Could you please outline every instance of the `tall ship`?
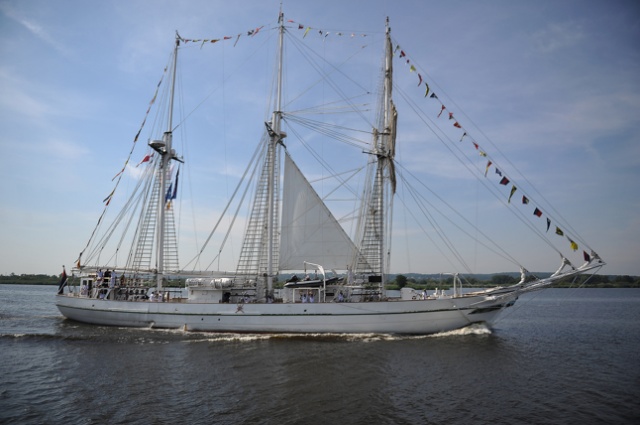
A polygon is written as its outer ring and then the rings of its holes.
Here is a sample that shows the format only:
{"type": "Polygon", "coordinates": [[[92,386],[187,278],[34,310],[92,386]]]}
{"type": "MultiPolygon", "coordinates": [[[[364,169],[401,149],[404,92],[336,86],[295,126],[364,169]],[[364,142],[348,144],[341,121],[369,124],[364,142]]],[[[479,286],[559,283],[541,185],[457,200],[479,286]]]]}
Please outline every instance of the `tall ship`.
{"type": "MultiPolygon", "coordinates": [[[[114,170],[113,189],[103,201],[103,211],[68,276],[65,269],[55,304],[66,318],[94,325],[175,329],[190,331],[264,333],[367,333],[428,334],[452,330],[478,323],[489,325],[522,294],[565,281],[588,278],[605,264],[593,249],[539,201],[525,178],[521,184],[510,174],[509,167],[479,141],[470,124],[457,117],[431,78],[392,36],[388,18],[383,32],[377,33],[383,59],[375,63],[360,56],[365,44],[377,38],[366,34],[328,31],[285,18],[282,11],[273,25],[258,26],[239,34],[208,39],[186,38],[176,32],[175,45],[140,128],[130,145],[124,166],[114,170]],[[240,149],[249,163],[223,197],[192,196],[190,202],[204,201],[188,215],[181,203],[192,166],[211,173],[210,184],[216,186],[214,166],[205,158],[190,158],[176,140],[194,114],[177,117],[184,57],[204,55],[225,43],[228,49],[246,47],[270,52],[274,71],[265,119],[243,123],[263,133],[254,150],[240,149]],[[446,146],[469,174],[492,196],[499,207],[516,215],[524,230],[545,242],[561,264],[555,273],[538,277],[449,202],[447,197],[439,196],[416,166],[416,160],[428,150],[429,141],[446,146]],[[472,269],[455,244],[460,240],[444,233],[452,229],[461,231],[481,253],[494,253],[511,263],[521,278],[512,284],[482,290],[467,288],[472,269]],[[448,290],[388,290],[392,260],[392,250],[419,260],[421,269],[451,267],[448,290]],[[450,260],[435,264],[426,246],[436,246],[450,260]],[[185,222],[194,222],[195,236],[185,236],[185,222]],[[293,69],[287,63],[294,52],[299,55],[293,69]],[[376,76],[372,89],[366,87],[372,74],[376,76]],[[407,109],[397,108],[396,93],[407,109]],[[357,70],[360,66],[377,69],[366,73],[357,70]],[[326,53],[330,47],[338,47],[337,55],[326,53]],[[405,82],[393,83],[400,72],[405,82]],[[400,223],[409,224],[409,230],[400,230],[400,223]],[[570,256],[577,256],[580,265],[574,265],[570,256]],[[403,122],[413,130],[402,132],[403,122]],[[405,122],[403,113],[415,116],[405,122]]],[[[193,101],[199,111],[214,94],[203,89],[201,101],[193,101]]],[[[196,71],[206,68],[196,59],[196,71]]]]}

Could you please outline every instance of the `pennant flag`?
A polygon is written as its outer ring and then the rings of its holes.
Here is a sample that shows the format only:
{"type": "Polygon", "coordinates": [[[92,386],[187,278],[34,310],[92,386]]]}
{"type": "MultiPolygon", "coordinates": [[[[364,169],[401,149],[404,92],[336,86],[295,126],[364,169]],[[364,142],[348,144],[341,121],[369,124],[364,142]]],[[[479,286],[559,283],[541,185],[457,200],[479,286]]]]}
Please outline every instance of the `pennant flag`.
{"type": "Polygon", "coordinates": [[[137,167],[142,164],[146,162],[149,162],[153,156],[153,154],[149,154],[151,155],[147,155],[135,166],[137,167]]]}
{"type": "Polygon", "coordinates": [[[120,175],[124,172],[126,165],[125,163],[125,167],[124,167],[112,178],[112,182],[114,180],[120,175]]]}
{"type": "Polygon", "coordinates": [[[489,169],[492,164],[493,163],[489,160],[486,166],[486,168],[484,176],[486,177],[489,169]]]}
{"type": "Polygon", "coordinates": [[[106,205],[109,205],[111,199],[115,191],[115,187],[114,189],[103,201],[104,204],[106,201],[106,205]]]}
{"type": "Polygon", "coordinates": [[[437,95],[434,93],[432,93],[430,97],[431,98],[438,99],[437,95]]]}
{"type": "Polygon", "coordinates": [[[303,35],[303,38],[305,38],[310,30],[311,28],[312,27],[307,27],[303,35]]]}
{"type": "Polygon", "coordinates": [[[514,185],[511,190],[508,200],[508,203],[510,203],[510,201],[513,195],[516,191],[517,189],[515,185],[514,185]]]}
{"type": "Polygon", "coordinates": [[[460,142],[462,141],[465,136],[467,136],[467,132],[464,132],[461,138],[460,137],[460,142]]]}
{"type": "Polygon", "coordinates": [[[586,251],[583,251],[583,257],[586,262],[590,262],[591,261],[591,257],[589,255],[586,251]]]}
{"type": "Polygon", "coordinates": [[[416,72],[416,69],[414,65],[411,65],[410,68],[410,72],[416,72]]]}
{"type": "MultiPolygon", "coordinates": [[[[422,74],[418,73],[419,80],[418,87],[421,85],[423,80],[421,75],[422,74]]],[[[427,96],[429,91],[429,87],[427,83],[427,88],[426,92],[425,97],[427,96]]]]}
{"type": "Polygon", "coordinates": [[[542,211],[537,208],[536,207],[533,214],[538,217],[541,217],[542,215],[542,211]]]}
{"type": "Polygon", "coordinates": [[[508,179],[505,177],[503,177],[500,182],[501,185],[507,185],[509,183],[509,179],[508,179]]]}
{"type": "Polygon", "coordinates": [[[165,196],[165,202],[170,201],[171,199],[171,194],[173,193],[173,189],[172,188],[173,184],[171,183],[168,188],[167,192],[165,196]]]}
{"type": "MultiPolygon", "coordinates": [[[[437,117],[439,118],[440,117],[442,113],[446,108],[443,104],[441,107],[441,110],[437,117]]],[[[434,95],[435,94],[432,94],[432,98],[434,95]]]]}
{"type": "Polygon", "coordinates": [[[558,227],[556,227],[556,229],[555,233],[560,236],[563,236],[564,234],[564,232],[558,227]]]}
{"type": "Polygon", "coordinates": [[[57,294],[62,296],[64,288],[66,286],[68,278],[66,272],[65,266],[63,266],[63,271],[61,275],[61,279],[59,285],[57,294]]]}
{"type": "Polygon", "coordinates": [[[424,97],[426,98],[428,96],[430,89],[429,85],[427,84],[429,83],[425,83],[426,88],[425,92],[425,96],[424,97]]]}
{"type": "Polygon", "coordinates": [[[497,168],[495,169],[495,173],[499,175],[500,176],[502,176],[502,172],[497,168]]]}
{"type": "Polygon", "coordinates": [[[402,50],[401,49],[399,57],[401,58],[406,56],[405,52],[402,50]]]}
{"type": "Polygon", "coordinates": [[[572,240],[568,238],[569,242],[570,242],[570,246],[573,251],[577,251],[578,250],[578,246],[577,243],[572,240]]]}
{"type": "Polygon", "coordinates": [[[460,124],[456,121],[457,122],[454,122],[453,126],[457,128],[462,128],[460,124]]]}
{"type": "Polygon", "coordinates": [[[483,151],[481,150],[480,149],[479,154],[480,156],[485,157],[488,155],[483,151]]]}
{"type": "Polygon", "coordinates": [[[548,232],[549,229],[551,224],[551,221],[548,217],[547,219],[547,227],[546,231],[548,232]]]}
{"type": "Polygon", "coordinates": [[[449,112],[449,120],[453,119],[453,112],[449,112]]]}
{"type": "Polygon", "coordinates": [[[527,204],[529,203],[529,199],[525,196],[523,194],[522,200],[522,204],[527,204]]]}
{"type": "Polygon", "coordinates": [[[476,150],[480,149],[479,148],[479,146],[476,142],[472,142],[476,150]]]}
{"type": "Polygon", "coordinates": [[[172,195],[171,196],[171,200],[176,199],[177,195],[178,185],[179,173],[180,169],[177,170],[175,182],[172,195]]]}

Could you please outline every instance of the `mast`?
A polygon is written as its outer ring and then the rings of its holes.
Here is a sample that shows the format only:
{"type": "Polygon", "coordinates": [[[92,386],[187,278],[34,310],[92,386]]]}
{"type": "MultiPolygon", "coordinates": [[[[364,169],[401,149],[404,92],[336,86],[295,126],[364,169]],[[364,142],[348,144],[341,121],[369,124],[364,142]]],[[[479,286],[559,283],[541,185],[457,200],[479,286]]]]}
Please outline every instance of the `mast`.
{"type": "MultiPolygon", "coordinates": [[[[395,141],[391,139],[395,131],[392,131],[393,120],[392,83],[393,83],[392,60],[393,51],[390,34],[389,18],[387,16],[386,22],[385,63],[383,102],[383,129],[381,141],[381,151],[378,156],[379,160],[378,169],[378,182],[380,191],[378,200],[380,216],[379,220],[380,226],[379,230],[380,234],[379,239],[379,255],[381,279],[380,286],[382,290],[386,282],[385,241],[387,237],[386,233],[385,216],[385,194],[384,176],[385,168],[389,168],[391,174],[391,167],[390,162],[394,159],[392,158],[395,141]]],[[[390,180],[395,178],[389,174],[390,180]]]]}
{"type": "Polygon", "coordinates": [[[157,258],[157,271],[156,276],[158,290],[162,287],[164,272],[165,229],[166,214],[165,210],[167,183],[167,171],[169,167],[170,160],[175,156],[172,147],[172,124],[177,63],[177,57],[180,38],[176,33],[176,41],[174,49],[174,55],[169,103],[167,130],[163,135],[162,144],[159,146],[155,141],[151,146],[161,155],[160,172],[160,191],[158,199],[157,243],[157,250],[156,254],[157,258]]]}
{"type": "Polygon", "coordinates": [[[282,79],[283,75],[283,44],[285,27],[284,26],[284,16],[281,8],[279,15],[279,29],[276,92],[274,112],[273,110],[268,151],[268,165],[269,169],[268,182],[268,200],[267,223],[267,241],[268,245],[267,252],[267,290],[269,295],[272,293],[274,272],[273,267],[273,262],[275,239],[275,205],[276,199],[275,188],[277,175],[276,168],[276,149],[277,145],[286,135],[281,132],[282,79]]]}

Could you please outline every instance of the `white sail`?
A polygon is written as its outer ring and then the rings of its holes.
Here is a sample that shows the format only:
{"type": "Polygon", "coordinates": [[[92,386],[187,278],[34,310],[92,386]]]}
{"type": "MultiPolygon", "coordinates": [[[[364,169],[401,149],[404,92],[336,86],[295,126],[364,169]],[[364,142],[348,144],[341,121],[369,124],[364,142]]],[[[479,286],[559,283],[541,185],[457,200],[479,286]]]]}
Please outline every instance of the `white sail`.
{"type": "Polygon", "coordinates": [[[304,261],[310,261],[321,264],[328,269],[346,270],[348,265],[357,253],[357,248],[338,222],[306,179],[288,154],[285,157],[283,206],[279,266],[280,270],[300,270],[304,268],[304,261]]]}

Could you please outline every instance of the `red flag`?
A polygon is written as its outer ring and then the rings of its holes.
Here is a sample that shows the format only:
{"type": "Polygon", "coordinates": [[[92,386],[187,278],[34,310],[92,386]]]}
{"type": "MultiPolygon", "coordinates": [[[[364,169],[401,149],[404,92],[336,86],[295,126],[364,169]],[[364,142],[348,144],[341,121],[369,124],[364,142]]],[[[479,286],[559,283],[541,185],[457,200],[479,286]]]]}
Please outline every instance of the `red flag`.
{"type": "Polygon", "coordinates": [[[153,156],[153,154],[147,155],[135,166],[137,167],[143,163],[150,161],[150,160],[153,156]]]}
{"type": "Polygon", "coordinates": [[[537,216],[537,217],[541,217],[542,215],[542,211],[537,208],[536,207],[533,214],[537,216]]]}
{"type": "Polygon", "coordinates": [[[458,122],[457,121],[453,124],[454,126],[454,127],[458,128],[462,128],[458,122]]]}
{"type": "Polygon", "coordinates": [[[507,185],[509,183],[509,179],[508,179],[505,177],[503,177],[500,182],[501,185],[507,185]]]}
{"type": "Polygon", "coordinates": [[[441,107],[441,110],[437,117],[439,118],[442,113],[446,108],[443,104],[441,107]]]}

